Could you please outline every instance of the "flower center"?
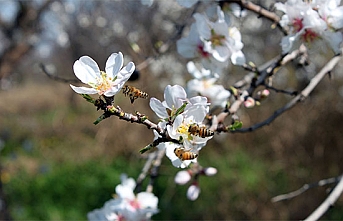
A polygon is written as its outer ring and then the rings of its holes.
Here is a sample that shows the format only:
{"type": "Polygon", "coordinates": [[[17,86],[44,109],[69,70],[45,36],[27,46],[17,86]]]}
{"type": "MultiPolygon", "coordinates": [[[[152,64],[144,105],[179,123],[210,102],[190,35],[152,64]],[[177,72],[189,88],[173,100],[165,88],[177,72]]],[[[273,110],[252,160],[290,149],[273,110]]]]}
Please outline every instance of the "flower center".
{"type": "Polygon", "coordinates": [[[303,27],[303,23],[302,19],[298,18],[297,18],[293,20],[293,26],[295,30],[295,32],[299,32],[303,27]]]}
{"type": "Polygon", "coordinates": [[[128,203],[133,207],[133,208],[137,210],[138,209],[140,209],[140,205],[137,200],[133,200],[128,203]]]}
{"type": "Polygon", "coordinates": [[[100,74],[100,78],[97,79],[97,83],[94,88],[99,91],[100,96],[110,89],[113,85],[113,80],[112,78],[107,76],[107,74],[103,71],[101,71],[100,74]]]}
{"type": "Polygon", "coordinates": [[[202,44],[198,44],[197,48],[198,52],[202,57],[207,58],[210,56],[210,53],[209,53],[205,51],[204,50],[204,46],[202,44]]]}
{"type": "Polygon", "coordinates": [[[313,42],[318,36],[318,34],[310,29],[306,29],[304,34],[302,36],[303,41],[308,42],[313,42]]]}
{"type": "Polygon", "coordinates": [[[211,31],[211,38],[210,40],[214,46],[218,46],[222,45],[222,40],[226,39],[225,38],[225,36],[221,35],[215,33],[213,29],[211,31]]]}
{"type": "Polygon", "coordinates": [[[177,128],[177,132],[184,135],[188,136],[188,132],[189,126],[190,125],[182,124],[177,128]]]}
{"type": "Polygon", "coordinates": [[[195,123],[190,122],[189,124],[182,123],[177,129],[177,131],[182,137],[187,139],[191,141],[192,139],[193,141],[193,138],[190,131],[189,130],[191,125],[195,123]]]}

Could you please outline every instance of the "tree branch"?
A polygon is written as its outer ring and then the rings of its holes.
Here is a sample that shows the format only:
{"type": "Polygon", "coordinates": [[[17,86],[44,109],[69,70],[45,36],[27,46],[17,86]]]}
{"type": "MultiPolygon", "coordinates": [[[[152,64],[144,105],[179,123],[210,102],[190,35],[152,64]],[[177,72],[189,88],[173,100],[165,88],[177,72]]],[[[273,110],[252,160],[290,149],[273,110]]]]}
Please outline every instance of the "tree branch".
{"type": "Polygon", "coordinates": [[[339,182],[343,176],[341,175],[342,176],[334,177],[330,178],[321,180],[317,182],[309,184],[304,184],[302,187],[295,191],[285,194],[279,195],[275,197],[274,196],[271,200],[273,203],[285,200],[288,200],[297,196],[312,188],[318,187],[330,184],[339,182]]]}
{"type": "Polygon", "coordinates": [[[237,132],[241,133],[253,131],[266,125],[268,125],[283,113],[292,108],[299,102],[305,100],[314,89],[324,77],[324,76],[332,70],[342,58],[342,56],[341,55],[337,55],[331,59],[320,71],[316,76],[312,78],[310,82],[305,89],[303,89],[300,93],[284,106],[281,108],[275,111],[274,114],[265,120],[252,126],[251,127],[238,129],[234,131],[230,131],[233,133],[237,133],[237,132]]]}
{"type": "Polygon", "coordinates": [[[331,193],[321,205],[311,214],[304,220],[307,221],[311,221],[318,220],[330,207],[334,205],[334,204],[342,193],[343,191],[343,175],[341,175],[339,183],[336,186],[331,193]]]}
{"type": "Polygon", "coordinates": [[[257,5],[249,1],[245,0],[241,0],[240,3],[240,5],[246,9],[254,12],[266,18],[276,24],[279,29],[283,32],[283,34],[287,35],[288,31],[281,26],[279,22],[280,21],[280,17],[276,14],[275,13],[263,8],[259,5],[257,5]]]}

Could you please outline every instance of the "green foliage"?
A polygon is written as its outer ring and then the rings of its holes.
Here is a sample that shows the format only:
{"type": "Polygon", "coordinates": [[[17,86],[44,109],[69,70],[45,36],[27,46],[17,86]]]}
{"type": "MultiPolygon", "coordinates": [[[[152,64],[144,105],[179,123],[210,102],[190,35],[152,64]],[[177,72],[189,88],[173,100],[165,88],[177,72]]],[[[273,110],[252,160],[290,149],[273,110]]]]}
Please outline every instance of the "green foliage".
{"type": "Polygon", "coordinates": [[[87,212],[103,206],[104,202],[110,199],[115,191],[115,186],[120,183],[120,175],[124,170],[130,175],[137,173],[127,168],[126,161],[116,159],[113,163],[109,164],[97,161],[88,161],[81,165],[75,165],[72,163],[53,165],[49,168],[47,172],[31,175],[22,170],[5,185],[5,190],[9,197],[9,205],[11,209],[11,213],[15,220],[85,220],[87,212]]]}

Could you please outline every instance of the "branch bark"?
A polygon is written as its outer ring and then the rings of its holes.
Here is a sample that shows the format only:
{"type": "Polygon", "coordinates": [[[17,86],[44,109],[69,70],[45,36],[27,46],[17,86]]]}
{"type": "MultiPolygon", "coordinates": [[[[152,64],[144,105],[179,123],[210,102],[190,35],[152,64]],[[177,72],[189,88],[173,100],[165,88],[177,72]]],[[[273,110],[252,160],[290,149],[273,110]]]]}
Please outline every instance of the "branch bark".
{"type": "Polygon", "coordinates": [[[288,110],[292,108],[299,102],[305,100],[314,89],[325,76],[328,73],[336,66],[338,62],[342,60],[342,56],[341,55],[337,55],[331,59],[320,71],[315,77],[313,77],[307,87],[303,89],[300,93],[284,106],[281,108],[275,111],[274,114],[265,120],[252,126],[251,127],[238,129],[234,131],[230,131],[233,133],[241,133],[253,131],[262,127],[269,124],[282,114],[288,110]]]}
{"type": "Polygon", "coordinates": [[[342,175],[339,182],[331,193],[321,205],[311,214],[304,220],[307,221],[312,221],[317,220],[322,216],[323,216],[326,211],[332,206],[334,205],[334,204],[342,193],[343,191],[343,177],[342,175]]]}

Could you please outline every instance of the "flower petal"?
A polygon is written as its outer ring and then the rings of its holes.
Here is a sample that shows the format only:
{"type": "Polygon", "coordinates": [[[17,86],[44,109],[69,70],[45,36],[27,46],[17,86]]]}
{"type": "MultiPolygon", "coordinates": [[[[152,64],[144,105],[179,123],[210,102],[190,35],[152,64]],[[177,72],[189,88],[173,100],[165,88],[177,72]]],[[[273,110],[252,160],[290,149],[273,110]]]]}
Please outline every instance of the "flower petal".
{"type": "Polygon", "coordinates": [[[197,199],[199,197],[200,191],[200,187],[198,185],[194,185],[194,184],[190,186],[187,191],[187,197],[188,199],[193,201],[197,199]]]}
{"type": "Polygon", "coordinates": [[[176,175],[174,179],[174,181],[176,184],[183,185],[187,183],[192,178],[189,171],[185,170],[183,171],[179,171],[176,175]]]}
{"type": "Polygon", "coordinates": [[[169,108],[177,108],[181,107],[181,106],[186,99],[187,97],[187,95],[185,91],[182,86],[176,85],[172,86],[168,85],[165,89],[164,96],[166,102],[169,108]]]}
{"type": "Polygon", "coordinates": [[[97,94],[98,92],[97,90],[93,88],[81,87],[75,87],[77,86],[70,85],[71,87],[76,93],[81,94],[97,94]]]}
{"type": "Polygon", "coordinates": [[[116,186],[115,190],[117,195],[121,198],[131,200],[135,199],[135,196],[132,189],[130,187],[122,185],[121,183],[120,185],[116,186]]]}
{"type": "Polygon", "coordinates": [[[168,114],[165,107],[163,106],[161,101],[153,97],[150,100],[150,107],[156,114],[159,118],[167,118],[168,116],[168,114]]]}
{"type": "Polygon", "coordinates": [[[122,85],[129,79],[135,69],[135,66],[133,62],[130,62],[118,73],[117,78],[119,80],[124,81],[122,85]]]}
{"type": "Polygon", "coordinates": [[[107,59],[105,68],[105,72],[106,72],[108,76],[112,77],[116,76],[118,72],[119,72],[123,65],[123,56],[121,52],[117,53],[115,53],[111,54],[109,58],[107,59]]]}
{"type": "Polygon", "coordinates": [[[99,77],[100,77],[100,70],[97,64],[93,59],[88,56],[82,56],[80,59],[75,62],[73,66],[74,72],[77,78],[81,80],[83,83],[87,84],[91,82],[94,83],[96,82],[96,78],[99,77]]]}
{"type": "Polygon", "coordinates": [[[154,194],[146,192],[141,192],[137,194],[137,201],[138,201],[141,208],[157,208],[158,200],[158,199],[154,194]]]}

